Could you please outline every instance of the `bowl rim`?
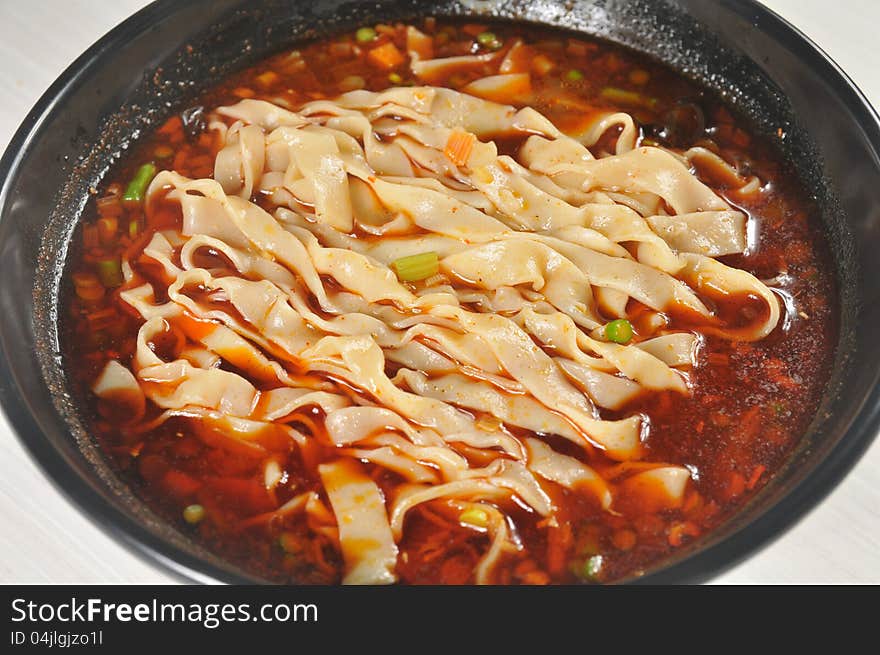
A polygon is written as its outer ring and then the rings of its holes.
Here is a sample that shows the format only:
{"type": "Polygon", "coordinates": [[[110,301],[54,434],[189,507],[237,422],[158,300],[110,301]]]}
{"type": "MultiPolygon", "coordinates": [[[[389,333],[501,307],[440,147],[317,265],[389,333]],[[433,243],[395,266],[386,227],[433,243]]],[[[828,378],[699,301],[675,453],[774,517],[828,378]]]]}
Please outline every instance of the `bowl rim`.
{"type": "MultiPolygon", "coordinates": [[[[53,445],[39,427],[27,401],[22,394],[5,352],[6,335],[0,331],[0,407],[17,439],[46,480],[102,532],[134,554],[185,582],[255,583],[254,578],[211,563],[174,546],[139,523],[121,508],[114,505],[97,487],[79,475],[73,462],[53,445]]],[[[723,573],[778,538],[817,506],[856,464],[877,435],[880,424],[880,384],[875,384],[865,398],[861,409],[832,450],[808,474],[766,510],[726,536],[683,559],[627,581],[636,584],[668,584],[699,583],[723,573]]],[[[0,161],[0,214],[10,200],[11,184],[30,145],[42,131],[44,122],[76,89],[79,82],[117,46],[126,43],[178,8],[177,0],[155,0],[110,30],[69,65],[36,102],[12,137],[0,161]]],[[[756,0],[724,0],[725,7],[778,39],[789,50],[822,76],[853,114],[871,148],[880,156],[880,116],[857,86],[832,58],[795,26],[756,0]]]]}

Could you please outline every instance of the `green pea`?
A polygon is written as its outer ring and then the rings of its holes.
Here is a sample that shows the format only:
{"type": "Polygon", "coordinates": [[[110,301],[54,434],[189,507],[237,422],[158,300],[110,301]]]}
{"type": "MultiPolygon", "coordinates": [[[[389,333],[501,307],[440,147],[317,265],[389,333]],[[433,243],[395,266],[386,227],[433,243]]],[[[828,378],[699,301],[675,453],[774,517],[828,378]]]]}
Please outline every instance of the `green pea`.
{"type": "Polygon", "coordinates": [[[199,504],[194,504],[186,507],[183,512],[183,517],[186,522],[194,525],[199,523],[205,518],[205,508],[199,504]]]}
{"type": "Polygon", "coordinates": [[[609,341],[620,344],[627,344],[632,338],[634,334],[632,325],[628,319],[616,319],[605,325],[604,332],[605,336],[609,341]]]}
{"type": "Polygon", "coordinates": [[[370,27],[362,27],[357,30],[355,36],[357,42],[363,44],[369,43],[375,40],[378,36],[376,30],[370,27]]]}

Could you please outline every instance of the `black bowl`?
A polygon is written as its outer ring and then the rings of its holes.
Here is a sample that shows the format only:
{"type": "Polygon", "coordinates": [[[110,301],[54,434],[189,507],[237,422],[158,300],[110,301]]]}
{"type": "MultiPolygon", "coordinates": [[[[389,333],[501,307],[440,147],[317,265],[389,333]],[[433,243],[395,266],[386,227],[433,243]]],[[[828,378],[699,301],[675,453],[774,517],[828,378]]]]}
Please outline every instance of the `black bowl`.
{"type": "Polygon", "coordinates": [[[482,14],[555,25],[602,37],[648,53],[725,96],[753,121],[759,133],[784,129],[783,154],[821,207],[826,235],[833,251],[839,292],[840,335],[832,377],[814,421],[785,467],[755,498],[725,525],[636,579],[644,583],[697,582],[717,574],[777,536],[822,499],[853,465],[876,434],[880,417],[880,350],[873,342],[880,329],[880,257],[871,255],[880,249],[880,121],[863,96],[834,63],[791,26],[755,2],[735,0],[549,2],[435,1],[250,0],[160,0],[128,19],[84,53],[45,93],[17,132],[0,163],[3,181],[0,191],[0,400],[19,437],[53,482],[96,523],[144,555],[189,579],[253,583],[254,577],[209,552],[153,512],[119,479],[88,434],[66,371],[58,331],[58,297],[71,233],[92,187],[134,139],[232,71],[295,42],[371,22],[434,15],[482,14]]]}

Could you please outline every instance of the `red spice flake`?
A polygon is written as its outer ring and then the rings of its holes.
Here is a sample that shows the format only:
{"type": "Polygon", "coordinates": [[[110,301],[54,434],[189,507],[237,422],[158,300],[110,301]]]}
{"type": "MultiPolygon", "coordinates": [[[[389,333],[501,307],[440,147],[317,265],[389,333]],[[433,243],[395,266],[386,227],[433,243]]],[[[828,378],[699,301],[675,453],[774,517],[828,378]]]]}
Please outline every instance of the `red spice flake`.
{"type": "Polygon", "coordinates": [[[168,470],[162,478],[162,487],[169,493],[179,498],[185,498],[194,494],[201,486],[201,482],[189,475],[180,471],[174,470],[168,470]]]}
{"type": "Polygon", "coordinates": [[[684,543],[687,537],[697,537],[700,533],[699,527],[695,524],[689,521],[677,522],[670,525],[667,534],[669,544],[674,547],[678,547],[684,543]]]}
{"type": "Polygon", "coordinates": [[[632,529],[618,529],[612,535],[612,542],[617,549],[624,551],[629,551],[637,544],[637,535],[632,529]]]}
{"type": "Polygon", "coordinates": [[[469,23],[462,26],[462,32],[468,35],[473,37],[477,37],[478,35],[487,31],[487,25],[483,24],[475,23],[469,23]]]}
{"type": "Polygon", "coordinates": [[[539,569],[534,560],[530,559],[524,559],[515,566],[512,574],[524,584],[535,585],[546,585],[550,583],[550,578],[547,573],[539,569]]]}
{"type": "Polygon", "coordinates": [[[157,131],[158,134],[166,136],[171,136],[177,133],[183,133],[183,123],[181,118],[175,115],[168,119],[157,131]]]}
{"type": "Polygon", "coordinates": [[[766,362],[764,368],[765,372],[770,380],[774,383],[786,389],[797,389],[800,385],[791,378],[787,373],[787,366],[783,361],[777,358],[769,358],[766,362]]]}
{"type": "Polygon", "coordinates": [[[391,36],[391,37],[395,36],[397,30],[398,29],[390,25],[384,24],[377,24],[375,27],[376,32],[381,35],[391,36]]]}
{"type": "Polygon", "coordinates": [[[443,562],[440,568],[440,578],[448,584],[465,584],[470,580],[473,569],[473,564],[469,558],[458,555],[447,559],[443,562]]]}
{"type": "Polygon", "coordinates": [[[570,55],[582,57],[598,50],[598,46],[596,44],[570,39],[566,46],[566,53],[570,55]]]}
{"type": "Polygon", "coordinates": [[[722,106],[717,108],[715,112],[715,121],[718,123],[732,123],[734,119],[732,115],[725,107],[722,106]]]}
{"type": "Polygon", "coordinates": [[[186,164],[187,159],[189,156],[189,148],[184,148],[179,150],[175,156],[172,166],[173,170],[181,172],[184,168],[186,164]]]}
{"type": "Polygon", "coordinates": [[[766,468],[763,464],[755,467],[747,483],[746,488],[749,490],[753,490],[759,481],[766,469],[766,468]]]}
{"type": "Polygon", "coordinates": [[[213,149],[215,141],[215,132],[204,132],[199,135],[197,142],[200,147],[205,148],[213,149]]]}
{"type": "Polygon", "coordinates": [[[604,66],[608,71],[613,73],[621,71],[625,67],[625,63],[619,57],[612,52],[604,57],[603,62],[604,66]]]}
{"type": "Polygon", "coordinates": [[[94,331],[99,331],[107,328],[116,323],[119,317],[118,314],[114,308],[107,308],[92,313],[88,317],[89,326],[94,331]]]}
{"type": "Polygon", "coordinates": [[[564,571],[569,558],[568,554],[573,544],[573,535],[570,523],[565,523],[557,528],[549,527],[547,535],[548,542],[547,547],[547,568],[550,573],[557,575],[564,571]]]}
{"type": "Polygon", "coordinates": [[[148,482],[156,482],[165,474],[169,467],[162,455],[151,454],[139,458],[138,469],[142,477],[148,482]]]}
{"type": "Polygon", "coordinates": [[[93,225],[87,225],[83,227],[83,246],[87,249],[93,249],[99,247],[100,241],[97,226],[93,225]]]}
{"type": "Polygon", "coordinates": [[[116,217],[120,215],[123,210],[119,195],[108,195],[96,199],[96,205],[99,215],[106,217],[116,217]]]}
{"type": "Polygon", "coordinates": [[[175,456],[183,458],[195,457],[202,452],[203,448],[200,442],[194,438],[182,438],[171,447],[175,456]]]}
{"type": "Polygon", "coordinates": [[[746,481],[743,475],[737,472],[732,472],[728,478],[727,484],[724,490],[724,497],[727,499],[732,499],[741,495],[746,489],[746,481]]]}
{"type": "Polygon", "coordinates": [[[710,421],[717,427],[726,427],[732,424],[733,419],[727,414],[723,412],[716,412],[710,417],[710,421]]]}
{"type": "Polygon", "coordinates": [[[725,353],[709,353],[707,356],[707,361],[710,365],[717,366],[728,366],[730,362],[729,354],[725,353]]]}
{"type": "Polygon", "coordinates": [[[686,514],[691,514],[704,506],[704,500],[701,494],[695,490],[688,493],[682,506],[682,512],[686,514]]]}
{"type": "Polygon", "coordinates": [[[748,133],[738,128],[733,131],[731,136],[731,140],[733,144],[741,148],[747,148],[751,142],[751,138],[748,133]]]}
{"type": "Polygon", "coordinates": [[[662,533],[665,527],[663,520],[658,515],[647,514],[638,517],[634,522],[633,526],[640,537],[654,537],[662,533]]]}
{"type": "Polygon", "coordinates": [[[808,244],[801,240],[794,240],[786,244],[786,256],[789,262],[795,264],[803,264],[807,262],[811,259],[811,250],[808,244]]]}
{"type": "Polygon", "coordinates": [[[740,430],[737,432],[741,442],[751,442],[757,437],[761,430],[761,408],[758,406],[753,406],[744,413],[740,419],[740,430]]]}
{"type": "Polygon", "coordinates": [[[340,59],[350,58],[354,53],[354,46],[348,42],[338,42],[330,45],[329,50],[332,57],[340,59]]]}

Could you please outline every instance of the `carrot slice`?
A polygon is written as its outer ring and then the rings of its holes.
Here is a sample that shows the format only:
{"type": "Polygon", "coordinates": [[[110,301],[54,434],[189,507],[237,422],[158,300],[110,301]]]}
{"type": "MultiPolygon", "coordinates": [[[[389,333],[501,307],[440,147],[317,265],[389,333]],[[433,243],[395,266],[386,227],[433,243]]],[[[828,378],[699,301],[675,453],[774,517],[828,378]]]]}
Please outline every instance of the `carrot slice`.
{"type": "Polygon", "coordinates": [[[395,68],[405,61],[405,57],[395,45],[391,41],[384,44],[369,51],[368,56],[369,61],[380,68],[387,70],[395,68]]]}
{"type": "Polygon", "coordinates": [[[201,482],[186,473],[171,469],[164,476],[162,482],[163,487],[171,494],[179,498],[183,498],[193,495],[201,486],[201,482]]]}
{"type": "Polygon", "coordinates": [[[466,132],[455,131],[451,133],[443,153],[457,166],[462,166],[466,164],[471,153],[476,139],[473,134],[466,132]]]}

